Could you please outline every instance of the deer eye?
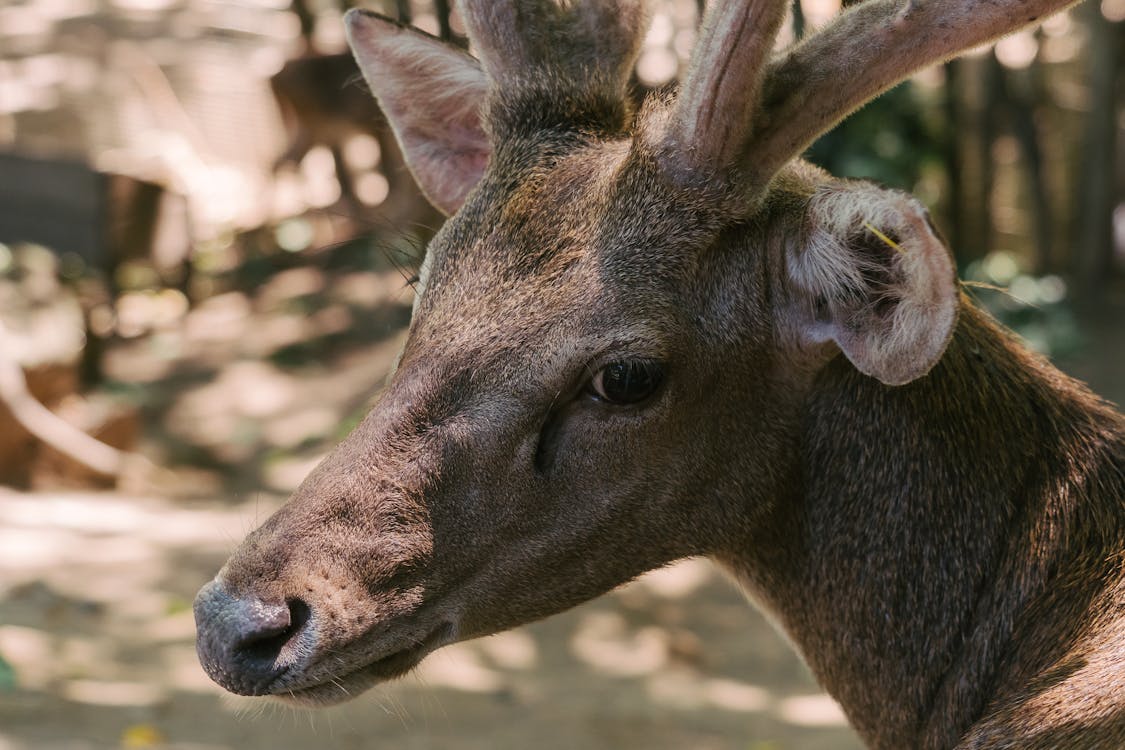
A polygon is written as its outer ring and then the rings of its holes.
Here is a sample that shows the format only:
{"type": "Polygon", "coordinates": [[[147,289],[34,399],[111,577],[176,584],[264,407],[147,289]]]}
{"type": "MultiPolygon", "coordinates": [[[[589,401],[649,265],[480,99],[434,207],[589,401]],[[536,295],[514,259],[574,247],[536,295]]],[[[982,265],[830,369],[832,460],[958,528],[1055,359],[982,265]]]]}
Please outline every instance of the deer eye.
{"type": "Polygon", "coordinates": [[[663,381],[663,370],[659,363],[649,360],[629,360],[610,363],[597,372],[590,381],[588,391],[597,398],[613,404],[626,405],[639,403],[653,394],[663,381]]]}

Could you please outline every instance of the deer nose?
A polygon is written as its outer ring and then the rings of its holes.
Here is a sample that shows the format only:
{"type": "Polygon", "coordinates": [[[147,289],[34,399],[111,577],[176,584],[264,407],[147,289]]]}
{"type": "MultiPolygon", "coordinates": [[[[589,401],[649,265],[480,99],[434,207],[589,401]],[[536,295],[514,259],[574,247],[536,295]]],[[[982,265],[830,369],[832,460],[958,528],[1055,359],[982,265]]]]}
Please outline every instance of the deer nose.
{"type": "Polygon", "coordinates": [[[218,579],[202,588],[194,601],[194,613],[197,630],[197,651],[203,668],[213,680],[231,692],[242,695],[269,695],[271,685],[312,650],[303,642],[312,639],[311,628],[306,627],[311,615],[308,605],[299,599],[279,603],[263,601],[250,595],[233,597],[218,579]]]}

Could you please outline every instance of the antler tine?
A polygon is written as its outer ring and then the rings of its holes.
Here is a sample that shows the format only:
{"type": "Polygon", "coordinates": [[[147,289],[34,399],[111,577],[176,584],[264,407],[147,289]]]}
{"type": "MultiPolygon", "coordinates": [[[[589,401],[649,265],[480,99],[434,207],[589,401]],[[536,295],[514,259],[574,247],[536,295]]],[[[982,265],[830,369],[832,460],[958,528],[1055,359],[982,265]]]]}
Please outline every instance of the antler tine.
{"type": "Polygon", "coordinates": [[[763,86],[761,107],[747,153],[752,157],[746,187],[751,195],[762,191],[778,170],[851,112],[928,64],[947,60],[958,53],[1033,24],[1051,14],[1074,4],[1076,0],[868,0],[843,13],[833,24],[791,49],[771,65],[763,86]]]}
{"type": "Polygon", "coordinates": [[[696,46],[671,114],[664,140],[675,160],[689,171],[710,174],[724,171],[738,162],[750,131],[767,59],[783,21],[787,5],[786,0],[746,0],[732,3],[712,2],[707,9],[696,46]]]}

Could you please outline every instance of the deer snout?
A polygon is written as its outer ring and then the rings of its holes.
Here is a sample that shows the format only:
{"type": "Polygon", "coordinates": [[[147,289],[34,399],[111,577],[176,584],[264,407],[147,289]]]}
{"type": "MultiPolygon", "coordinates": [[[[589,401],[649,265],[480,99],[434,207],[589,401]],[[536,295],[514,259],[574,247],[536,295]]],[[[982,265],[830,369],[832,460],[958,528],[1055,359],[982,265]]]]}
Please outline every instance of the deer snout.
{"type": "Polygon", "coordinates": [[[283,674],[302,663],[312,651],[315,634],[311,624],[310,608],[304,601],[266,602],[252,595],[232,596],[217,578],[201,589],[194,602],[194,612],[197,629],[197,651],[202,665],[210,677],[229,691],[242,695],[265,695],[271,692],[270,688],[283,674]]]}

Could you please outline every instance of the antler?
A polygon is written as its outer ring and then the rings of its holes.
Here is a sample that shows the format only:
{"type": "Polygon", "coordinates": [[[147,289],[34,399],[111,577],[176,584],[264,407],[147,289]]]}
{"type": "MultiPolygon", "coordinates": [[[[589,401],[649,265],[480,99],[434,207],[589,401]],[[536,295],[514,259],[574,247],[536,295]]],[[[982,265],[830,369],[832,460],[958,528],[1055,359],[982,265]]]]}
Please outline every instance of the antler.
{"type": "Polygon", "coordinates": [[[763,90],[762,102],[748,152],[752,155],[751,173],[747,175],[750,192],[761,190],[778,170],[851,112],[929,64],[945,61],[960,53],[1040,21],[1047,16],[1076,3],[1071,0],[868,0],[843,13],[834,23],[800,43],[770,65],[763,90]]]}
{"type": "Polygon", "coordinates": [[[1046,16],[1074,4],[1077,0],[866,0],[840,15],[832,24],[767,63],[787,3],[783,0],[747,0],[728,4],[712,3],[707,12],[697,48],[662,137],[672,169],[687,167],[690,172],[728,175],[737,181],[742,198],[752,204],[784,164],[801,153],[814,140],[854,110],[923,67],[1040,21],[1046,16]]]}
{"type": "Polygon", "coordinates": [[[786,0],[753,0],[726,4],[712,3],[705,14],[696,48],[678,94],[665,136],[665,146],[678,155],[679,164],[693,171],[724,171],[735,163],[749,134],[763,76],[766,58],[772,48],[785,14],[786,0]]]}

